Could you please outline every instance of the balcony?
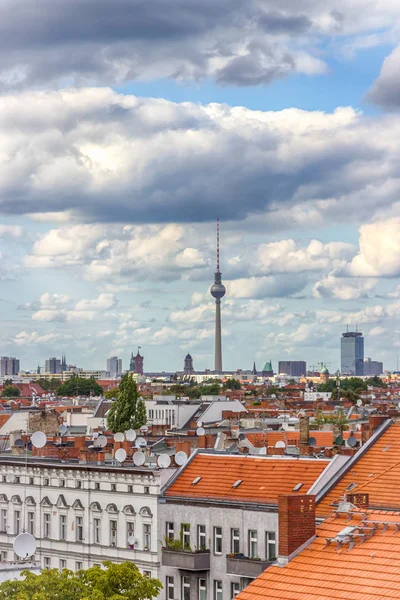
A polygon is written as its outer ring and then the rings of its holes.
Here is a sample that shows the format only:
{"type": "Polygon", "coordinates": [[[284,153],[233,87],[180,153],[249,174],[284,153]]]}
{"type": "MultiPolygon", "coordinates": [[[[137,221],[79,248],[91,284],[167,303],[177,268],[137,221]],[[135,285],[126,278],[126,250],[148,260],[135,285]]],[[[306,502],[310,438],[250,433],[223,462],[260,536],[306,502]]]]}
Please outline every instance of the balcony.
{"type": "Polygon", "coordinates": [[[226,570],[228,575],[236,575],[249,578],[257,578],[265,569],[271,565],[273,561],[254,559],[246,557],[242,554],[238,554],[238,555],[226,557],[226,570]]]}
{"type": "Polygon", "coordinates": [[[210,569],[210,553],[208,550],[195,552],[182,550],[173,550],[166,548],[162,548],[162,566],[173,567],[183,570],[192,571],[205,571],[210,569]]]}

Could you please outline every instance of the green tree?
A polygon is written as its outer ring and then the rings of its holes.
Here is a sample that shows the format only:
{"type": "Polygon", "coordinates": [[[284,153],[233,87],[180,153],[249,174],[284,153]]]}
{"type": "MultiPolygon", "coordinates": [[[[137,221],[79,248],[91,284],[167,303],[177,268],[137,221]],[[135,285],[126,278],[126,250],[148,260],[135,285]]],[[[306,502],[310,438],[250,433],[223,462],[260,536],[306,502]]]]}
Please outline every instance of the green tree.
{"type": "Polygon", "coordinates": [[[20,396],[20,391],[18,388],[14,387],[11,385],[7,385],[4,389],[2,395],[4,397],[11,398],[15,398],[20,396]]]}
{"type": "Polygon", "coordinates": [[[109,390],[108,390],[104,393],[104,397],[107,399],[113,399],[117,398],[118,393],[119,389],[120,388],[116,387],[109,390]]]}
{"type": "Polygon", "coordinates": [[[237,390],[241,389],[241,382],[233,378],[230,379],[228,379],[224,382],[223,387],[225,389],[237,390]]]}
{"type": "Polygon", "coordinates": [[[98,384],[94,378],[87,379],[76,376],[75,375],[58,387],[57,394],[63,396],[75,396],[79,395],[84,396],[88,396],[92,395],[97,396],[103,396],[103,388],[98,384]]]}
{"type": "Polygon", "coordinates": [[[0,600],[145,600],[157,597],[163,586],[159,580],[142,575],[134,563],[128,561],[121,564],[115,564],[110,561],[103,561],[104,568],[97,566],[75,573],[64,568],[61,573],[58,569],[44,570],[41,574],[36,575],[29,571],[24,571],[22,580],[16,581],[6,581],[0,584],[0,600]]]}
{"type": "Polygon", "coordinates": [[[220,391],[220,384],[217,382],[208,385],[204,385],[200,386],[199,391],[200,391],[200,395],[219,395],[220,391]]]}
{"type": "Polygon", "coordinates": [[[375,375],[375,376],[372,377],[366,380],[366,383],[368,386],[382,388],[386,388],[388,387],[386,383],[383,382],[381,378],[375,375]]]}
{"type": "Polygon", "coordinates": [[[13,384],[13,381],[11,377],[10,379],[8,379],[4,380],[4,386],[8,386],[13,384]]]}
{"type": "Polygon", "coordinates": [[[137,385],[133,379],[131,374],[127,373],[121,378],[117,398],[112,404],[107,417],[107,426],[113,433],[125,431],[132,428],[136,429],[136,414],[138,395],[137,385]]]}
{"type": "Polygon", "coordinates": [[[46,379],[40,378],[34,382],[38,384],[44,391],[49,392],[56,392],[60,386],[60,382],[58,378],[46,379]]]}
{"type": "Polygon", "coordinates": [[[145,425],[147,421],[146,407],[145,402],[142,397],[137,400],[136,411],[134,429],[137,429],[145,425]]]}

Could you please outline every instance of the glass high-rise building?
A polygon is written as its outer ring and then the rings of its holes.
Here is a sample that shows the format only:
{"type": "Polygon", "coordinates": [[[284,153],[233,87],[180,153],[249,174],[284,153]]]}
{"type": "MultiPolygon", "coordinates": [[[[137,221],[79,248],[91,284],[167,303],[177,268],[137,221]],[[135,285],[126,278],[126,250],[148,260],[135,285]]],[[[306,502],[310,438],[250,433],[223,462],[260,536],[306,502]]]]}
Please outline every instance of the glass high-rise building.
{"type": "Polygon", "coordinates": [[[362,333],[357,331],[355,332],[346,332],[342,334],[341,343],[341,375],[358,376],[364,376],[364,339],[362,333]]]}

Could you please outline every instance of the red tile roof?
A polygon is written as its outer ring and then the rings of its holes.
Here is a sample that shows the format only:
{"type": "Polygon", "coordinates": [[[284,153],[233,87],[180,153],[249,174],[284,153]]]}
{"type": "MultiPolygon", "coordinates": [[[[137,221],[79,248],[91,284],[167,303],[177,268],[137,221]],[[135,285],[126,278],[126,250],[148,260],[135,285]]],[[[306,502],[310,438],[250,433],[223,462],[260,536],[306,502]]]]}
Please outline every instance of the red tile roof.
{"type": "MultiPolygon", "coordinates": [[[[358,541],[352,550],[346,544],[339,550],[336,543],[326,544],[326,538],[333,538],[346,527],[361,525],[362,513],[358,513],[349,522],[348,515],[342,515],[337,518],[330,517],[317,528],[317,539],[285,566],[271,566],[237,596],[237,600],[397,600],[400,596],[400,535],[392,525],[385,532],[382,524],[378,526],[378,531],[371,537],[362,543],[358,541]]],[[[368,511],[368,519],[375,521],[400,523],[400,512],[368,511]]]]}
{"type": "Polygon", "coordinates": [[[234,500],[253,502],[277,503],[279,495],[291,492],[298,483],[303,483],[301,490],[302,494],[306,493],[330,461],[304,458],[275,458],[263,457],[205,454],[197,454],[188,464],[178,477],[166,491],[164,495],[196,498],[234,500]],[[239,480],[243,481],[237,488],[231,487],[239,480]],[[197,477],[201,477],[200,481],[194,485],[193,482],[197,477]]]}

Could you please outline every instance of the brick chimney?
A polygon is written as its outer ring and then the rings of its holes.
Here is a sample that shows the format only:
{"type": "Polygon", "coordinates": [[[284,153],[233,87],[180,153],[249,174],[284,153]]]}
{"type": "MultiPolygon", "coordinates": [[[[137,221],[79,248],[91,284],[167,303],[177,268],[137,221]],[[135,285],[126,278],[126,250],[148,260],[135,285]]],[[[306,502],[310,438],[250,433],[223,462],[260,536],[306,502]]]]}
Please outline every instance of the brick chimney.
{"type": "Polygon", "coordinates": [[[388,419],[388,415],[378,414],[373,414],[375,415],[370,415],[369,420],[369,428],[370,436],[372,436],[374,432],[378,429],[380,425],[388,419]]]}
{"type": "Polygon", "coordinates": [[[279,496],[278,503],[279,533],[279,562],[284,565],[314,539],[316,527],[315,522],[315,496],[309,495],[300,495],[295,493],[279,496]]]}
{"type": "Polygon", "coordinates": [[[348,493],[350,494],[346,494],[346,501],[351,503],[355,505],[357,508],[362,509],[368,509],[369,507],[369,494],[367,493],[348,493]]]}
{"type": "Polygon", "coordinates": [[[303,445],[308,445],[309,435],[309,417],[301,417],[300,420],[299,427],[300,431],[299,442],[300,446],[303,445]]]}

